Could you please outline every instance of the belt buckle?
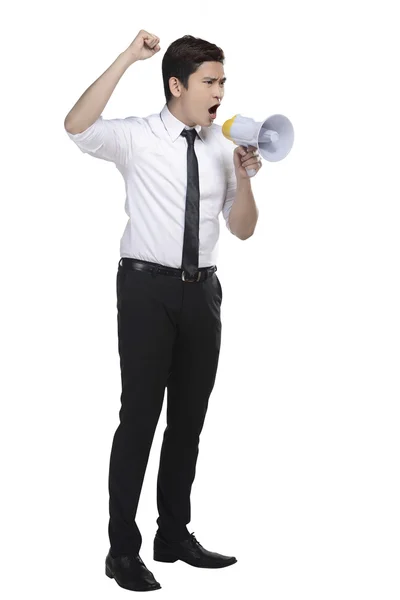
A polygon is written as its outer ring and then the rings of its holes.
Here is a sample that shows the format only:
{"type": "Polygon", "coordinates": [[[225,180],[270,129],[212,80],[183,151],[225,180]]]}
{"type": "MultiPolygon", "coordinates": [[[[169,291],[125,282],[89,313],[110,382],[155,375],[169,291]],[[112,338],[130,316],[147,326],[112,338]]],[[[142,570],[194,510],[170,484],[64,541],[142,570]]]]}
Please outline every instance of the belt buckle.
{"type": "Polygon", "coordinates": [[[182,274],[182,280],[186,282],[197,282],[199,281],[201,276],[201,272],[199,271],[197,276],[197,280],[196,278],[192,279],[186,279],[185,272],[183,269],[182,274]]]}

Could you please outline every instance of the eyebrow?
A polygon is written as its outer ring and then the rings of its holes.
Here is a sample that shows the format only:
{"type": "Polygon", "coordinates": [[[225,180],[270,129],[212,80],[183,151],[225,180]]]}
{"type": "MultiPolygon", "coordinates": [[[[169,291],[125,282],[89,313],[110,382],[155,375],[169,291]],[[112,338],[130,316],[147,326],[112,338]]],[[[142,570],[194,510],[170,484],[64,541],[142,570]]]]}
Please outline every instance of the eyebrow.
{"type": "MultiPolygon", "coordinates": [[[[207,77],[203,77],[203,80],[207,79],[208,80],[217,81],[218,79],[219,78],[207,77]]],[[[221,78],[221,81],[225,82],[227,79],[228,78],[225,77],[221,78]]]]}

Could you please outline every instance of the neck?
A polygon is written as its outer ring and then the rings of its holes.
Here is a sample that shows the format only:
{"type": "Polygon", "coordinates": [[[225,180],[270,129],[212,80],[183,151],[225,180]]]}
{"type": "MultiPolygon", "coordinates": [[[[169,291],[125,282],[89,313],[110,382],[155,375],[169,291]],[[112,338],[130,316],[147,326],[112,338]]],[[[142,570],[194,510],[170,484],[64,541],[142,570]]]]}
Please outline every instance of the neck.
{"type": "Polygon", "coordinates": [[[189,127],[195,127],[197,124],[187,118],[187,116],[183,113],[181,109],[178,105],[172,103],[168,104],[167,105],[167,106],[172,115],[184,124],[189,127]]]}

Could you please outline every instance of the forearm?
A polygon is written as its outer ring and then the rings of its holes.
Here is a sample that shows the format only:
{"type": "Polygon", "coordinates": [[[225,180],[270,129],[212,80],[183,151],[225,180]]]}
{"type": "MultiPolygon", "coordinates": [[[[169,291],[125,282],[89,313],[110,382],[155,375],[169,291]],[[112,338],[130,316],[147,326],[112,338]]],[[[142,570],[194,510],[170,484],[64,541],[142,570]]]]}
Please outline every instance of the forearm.
{"type": "Polygon", "coordinates": [[[251,187],[250,179],[238,179],[237,184],[237,188],[234,202],[230,211],[229,218],[229,225],[231,232],[239,238],[244,240],[251,236],[254,232],[258,218],[258,209],[256,205],[251,187]]]}
{"type": "Polygon", "coordinates": [[[122,52],[106,71],[85,91],[65,118],[64,125],[65,129],[72,134],[79,133],[85,130],[97,120],[103,111],[121,77],[132,63],[136,61],[126,52],[122,52]]]}

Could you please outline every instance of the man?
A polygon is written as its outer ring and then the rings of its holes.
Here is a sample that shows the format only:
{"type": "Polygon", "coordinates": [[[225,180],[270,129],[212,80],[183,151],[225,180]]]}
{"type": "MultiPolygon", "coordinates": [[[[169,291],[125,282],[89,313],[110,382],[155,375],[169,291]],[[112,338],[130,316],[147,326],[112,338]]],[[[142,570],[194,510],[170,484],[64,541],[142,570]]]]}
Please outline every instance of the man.
{"type": "Polygon", "coordinates": [[[168,562],[180,560],[197,567],[219,568],[234,564],[237,559],[205,550],[186,527],[190,520],[190,492],[194,480],[199,440],[216,374],[220,349],[222,288],[216,274],[216,254],[219,231],[218,215],[222,212],[229,230],[242,241],[253,234],[258,216],[246,167],[260,170],[261,161],[255,148],[236,147],[232,156],[232,143],[224,138],[220,126],[212,123],[224,95],[224,52],[213,44],[187,35],[171,44],[163,58],[162,67],[166,104],[160,113],[147,117],[103,120],[101,114],[120,78],[130,65],[153,56],[160,50],[158,37],[141,29],[132,43],[86,91],[66,117],[64,125],[69,136],[83,152],[114,163],[124,178],[127,192],[125,208],[129,217],[121,242],[117,281],[118,334],[122,384],[120,423],[114,435],[110,459],[109,484],[109,524],[110,550],[106,558],[106,574],[126,589],[141,591],[161,588],[138,554],[142,540],[135,518],[151,445],[167,388],[167,427],[164,434],[157,484],[158,528],[154,541],[154,560],[168,562]]]}

